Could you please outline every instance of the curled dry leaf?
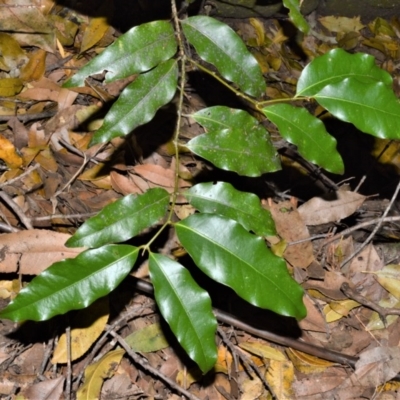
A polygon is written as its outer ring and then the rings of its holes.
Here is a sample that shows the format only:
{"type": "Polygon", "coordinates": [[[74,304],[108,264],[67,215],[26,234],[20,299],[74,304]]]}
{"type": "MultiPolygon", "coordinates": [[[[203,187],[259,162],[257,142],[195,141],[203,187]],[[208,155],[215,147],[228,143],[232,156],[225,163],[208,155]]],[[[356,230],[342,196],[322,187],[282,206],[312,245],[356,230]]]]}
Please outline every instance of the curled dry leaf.
{"type": "Polygon", "coordinates": [[[0,273],[8,273],[17,272],[24,274],[37,275],[55,262],[60,261],[66,258],[72,258],[76,256],[84,250],[84,248],[68,248],[63,245],[71,235],[45,230],[35,230],[20,231],[16,233],[4,234],[0,236],[0,273]]]}
{"type": "Polygon", "coordinates": [[[362,205],[365,200],[365,197],[357,193],[348,191],[337,191],[334,198],[326,199],[319,197],[315,197],[305,203],[298,208],[298,210],[306,225],[318,225],[326,223],[338,221],[351,215],[362,205]]]}

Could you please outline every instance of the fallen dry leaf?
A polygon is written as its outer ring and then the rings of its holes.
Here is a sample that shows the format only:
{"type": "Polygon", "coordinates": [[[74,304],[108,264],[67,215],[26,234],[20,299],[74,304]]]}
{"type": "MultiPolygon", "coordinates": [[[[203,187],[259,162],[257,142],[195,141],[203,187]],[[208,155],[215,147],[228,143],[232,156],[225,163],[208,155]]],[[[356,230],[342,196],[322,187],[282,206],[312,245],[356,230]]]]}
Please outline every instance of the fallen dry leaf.
{"type": "Polygon", "coordinates": [[[75,257],[85,249],[83,248],[68,248],[63,245],[71,235],[47,230],[37,230],[36,229],[0,235],[0,272],[5,273],[18,272],[22,274],[37,275],[47,268],[55,262],[60,261],[66,258],[71,258],[75,257]]]}
{"type": "Polygon", "coordinates": [[[298,208],[298,210],[306,225],[318,225],[338,221],[351,215],[362,205],[366,197],[354,192],[346,191],[340,191],[340,190],[335,193],[335,198],[325,199],[319,197],[315,197],[305,203],[298,208]]]}
{"type": "MultiPolygon", "coordinates": [[[[283,202],[270,204],[270,211],[275,222],[276,230],[280,237],[284,239],[287,243],[311,237],[310,236],[308,230],[303,221],[298,211],[291,202],[287,201],[283,202]]],[[[284,258],[293,266],[304,268],[308,267],[314,259],[312,246],[311,242],[305,242],[287,247],[284,253],[284,258]]]]}

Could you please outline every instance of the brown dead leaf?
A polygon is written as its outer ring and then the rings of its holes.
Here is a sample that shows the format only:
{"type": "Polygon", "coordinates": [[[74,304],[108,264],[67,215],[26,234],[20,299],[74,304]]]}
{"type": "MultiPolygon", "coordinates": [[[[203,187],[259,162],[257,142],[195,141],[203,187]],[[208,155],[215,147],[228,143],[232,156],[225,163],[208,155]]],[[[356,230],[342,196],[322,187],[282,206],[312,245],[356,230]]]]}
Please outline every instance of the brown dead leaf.
{"type": "MultiPolygon", "coordinates": [[[[291,242],[303,239],[309,238],[309,233],[298,211],[292,203],[288,201],[277,203],[271,203],[270,210],[276,226],[276,230],[280,236],[287,242],[291,242]]],[[[311,241],[302,243],[287,247],[284,253],[284,258],[293,266],[304,268],[308,267],[314,259],[311,241]]]]}
{"type": "Polygon", "coordinates": [[[52,27],[48,22],[45,16],[42,14],[40,4],[36,2],[36,4],[32,4],[32,0],[13,0],[11,3],[7,0],[0,0],[1,9],[0,18],[0,24],[3,32],[13,32],[12,36],[22,45],[27,46],[33,46],[38,47],[50,52],[53,52],[55,48],[55,35],[52,27]]]}
{"type": "Polygon", "coordinates": [[[57,399],[61,398],[63,391],[64,382],[65,378],[61,376],[55,379],[51,379],[31,385],[26,389],[19,393],[19,396],[24,399],[47,400],[51,398],[53,399],[57,399]]]}
{"type": "Polygon", "coordinates": [[[307,309],[307,314],[306,318],[298,322],[301,329],[309,331],[326,332],[326,323],[323,317],[319,308],[312,302],[308,296],[304,296],[303,300],[305,305],[307,309]]]}
{"type": "Polygon", "coordinates": [[[119,173],[115,171],[111,171],[110,173],[111,183],[112,186],[115,191],[122,194],[123,195],[127,195],[131,193],[141,194],[142,190],[128,177],[119,173]]]}
{"type": "Polygon", "coordinates": [[[298,210],[306,225],[318,225],[326,223],[338,221],[351,215],[362,205],[365,200],[365,197],[357,193],[348,191],[340,191],[340,190],[335,193],[335,198],[326,199],[319,197],[315,197],[305,203],[298,208],[298,210]]]}
{"type": "Polygon", "coordinates": [[[64,246],[65,241],[70,238],[70,235],[62,233],[45,230],[38,230],[34,229],[15,233],[4,234],[0,235],[0,271],[3,273],[20,272],[21,274],[36,275],[43,271],[55,262],[68,258],[75,257],[85,249],[83,248],[68,248],[64,246]]]}
{"type": "Polygon", "coordinates": [[[395,377],[400,369],[400,347],[387,347],[379,346],[365,351],[361,353],[355,367],[355,372],[340,386],[343,388],[359,385],[366,387],[374,387],[374,388],[387,382],[395,377]]]}

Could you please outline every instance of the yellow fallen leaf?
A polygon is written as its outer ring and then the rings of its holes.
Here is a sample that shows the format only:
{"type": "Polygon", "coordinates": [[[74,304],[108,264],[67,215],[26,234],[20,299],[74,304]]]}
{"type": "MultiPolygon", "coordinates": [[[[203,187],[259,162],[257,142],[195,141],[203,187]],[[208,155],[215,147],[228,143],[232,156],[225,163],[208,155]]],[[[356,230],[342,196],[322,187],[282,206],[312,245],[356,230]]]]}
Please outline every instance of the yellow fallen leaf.
{"type": "Polygon", "coordinates": [[[112,377],[126,350],[121,349],[117,349],[106,354],[97,362],[87,367],[85,371],[85,381],[84,385],[80,387],[77,393],[77,400],[88,400],[99,399],[102,386],[105,379],[112,377]]]}
{"type": "MultiPolygon", "coordinates": [[[[6,164],[8,168],[13,169],[19,168],[22,166],[23,162],[22,158],[18,155],[14,146],[8,139],[1,135],[0,136],[0,159],[4,161],[6,164]]],[[[0,91],[1,93],[1,88],[0,91]]]]}
{"type": "Polygon", "coordinates": [[[343,300],[345,301],[332,302],[324,307],[323,311],[325,315],[327,322],[332,322],[340,319],[343,317],[347,316],[352,309],[360,306],[360,304],[353,300],[343,300]]]}
{"type": "Polygon", "coordinates": [[[253,354],[266,359],[280,361],[285,361],[287,360],[283,352],[266,344],[259,342],[243,342],[239,344],[239,347],[253,354]]]}
{"type": "Polygon", "coordinates": [[[2,78],[4,79],[0,79],[0,96],[3,97],[11,97],[17,94],[22,90],[23,86],[22,80],[18,78],[2,78]]]}
{"type": "Polygon", "coordinates": [[[294,393],[292,387],[294,380],[294,367],[291,361],[280,361],[272,360],[267,371],[266,379],[271,388],[278,399],[294,399],[294,393]]]}
{"type": "Polygon", "coordinates": [[[336,364],[308,354],[289,348],[286,351],[295,368],[299,371],[306,374],[323,372],[327,368],[336,364]]]}
{"type": "MultiPolygon", "coordinates": [[[[75,360],[85,354],[102,333],[109,317],[109,308],[108,297],[102,297],[85,309],[77,311],[71,323],[72,327],[71,332],[71,361],[75,360]]],[[[54,351],[52,360],[50,361],[54,364],[67,362],[67,353],[66,336],[64,333],[60,338],[54,351]]]]}
{"type": "Polygon", "coordinates": [[[390,264],[387,265],[379,271],[373,272],[376,276],[378,281],[385,289],[399,300],[400,300],[400,265],[390,264]]]}
{"type": "Polygon", "coordinates": [[[46,58],[46,52],[42,49],[38,49],[30,55],[28,63],[21,69],[20,79],[26,82],[33,81],[37,81],[43,77],[45,72],[46,64],[45,66],[46,58]]]}

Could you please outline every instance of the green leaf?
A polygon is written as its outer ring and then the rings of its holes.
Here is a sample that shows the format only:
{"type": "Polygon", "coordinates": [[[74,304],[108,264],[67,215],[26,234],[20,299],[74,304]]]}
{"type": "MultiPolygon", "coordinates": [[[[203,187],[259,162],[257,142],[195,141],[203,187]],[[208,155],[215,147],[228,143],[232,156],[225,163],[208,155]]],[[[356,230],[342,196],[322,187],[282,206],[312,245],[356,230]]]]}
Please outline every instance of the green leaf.
{"type": "Polygon", "coordinates": [[[103,124],[99,130],[95,133],[90,145],[106,142],[113,138],[129,134],[135,128],[148,122],[152,119],[159,108],[171,101],[176,91],[178,74],[177,62],[173,60],[169,60],[159,65],[151,71],[141,75],[124,89],[118,99],[113,105],[107,114],[103,124]]]}
{"type": "Polygon", "coordinates": [[[209,182],[198,184],[187,190],[184,194],[191,204],[200,211],[204,213],[218,214],[225,217],[238,221],[246,230],[251,231],[260,236],[271,236],[276,235],[275,225],[270,212],[262,207],[259,199],[255,194],[238,191],[231,184],[224,182],[215,183],[209,182]]]}
{"type": "Polygon", "coordinates": [[[64,83],[63,87],[72,87],[84,85],[84,81],[88,76],[106,71],[106,82],[111,82],[115,80],[125,78],[135,74],[147,71],[159,64],[160,62],[168,60],[176,53],[177,45],[173,29],[170,23],[166,21],[154,21],[133,28],[121,36],[111,45],[77,72],[74,76],[64,83]]]}
{"type": "Polygon", "coordinates": [[[122,242],[136,236],[143,230],[158,222],[166,213],[169,203],[169,193],[163,189],[159,188],[153,188],[138,196],[131,194],[120,199],[108,205],[97,215],[91,218],[84,223],[66,243],[66,247],[99,247],[106,244],[122,242]]]}
{"type": "Polygon", "coordinates": [[[159,254],[150,253],[149,266],[150,276],[153,284],[156,301],[161,313],[180,343],[187,353],[199,366],[204,374],[214,366],[217,359],[217,350],[215,342],[215,334],[217,326],[216,319],[212,311],[211,300],[207,292],[198,286],[188,271],[180,264],[166,257],[159,254]]]}
{"type": "Polygon", "coordinates": [[[287,8],[289,9],[289,16],[291,20],[298,29],[302,32],[306,34],[309,32],[309,28],[310,28],[307,22],[303,16],[300,11],[300,1],[298,0],[283,0],[283,5],[287,8]]]}
{"type": "Polygon", "coordinates": [[[225,79],[235,83],[241,90],[250,95],[256,97],[262,96],[265,93],[266,87],[260,68],[255,58],[247,49],[244,43],[238,35],[227,25],[213,18],[205,16],[196,16],[185,19],[182,23],[183,31],[189,43],[193,45],[201,58],[206,61],[214,65],[225,79]]]}
{"type": "Polygon", "coordinates": [[[275,104],[267,107],[263,109],[264,114],[278,127],[281,135],[289,142],[296,145],[300,154],[305,158],[330,172],[340,174],[344,172],[344,166],[343,161],[339,153],[336,149],[336,139],[328,134],[322,121],[312,115],[305,109],[286,104],[275,104]]]}
{"type": "Polygon", "coordinates": [[[243,110],[237,110],[222,106],[217,106],[201,110],[193,115],[193,118],[211,132],[197,136],[188,142],[186,146],[194,153],[208,160],[221,169],[234,171],[241,175],[255,177],[267,172],[273,172],[280,169],[280,162],[278,154],[273,146],[268,133],[262,125],[253,117],[243,110]]]}
{"type": "Polygon", "coordinates": [[[303,96],[313,96],[319,92],[322,88],[330,84],[340,82],[349,77],[357,78],[361,83],[370,83],[383,82],[388,88],[392,88],[392,78],[389,73],[376,66],[374,57],[362,53],[350,54],[341,49],[335,49],[315,59],[304,68],[298,81],[296,97],[303,96]]]}
{"type": "Polygon", "coordinates": [[[71,310],[83,309],[91,304],[97,299],[106,295],[116,288],[129,273],[137,258],[139,249],[129,245],[110,245],[95,249],[87,250],[73,259],[68,259],[55,263],[39,275],[33,279],[29,285],[21,290],[17,297],[0,313],[0,317],[18,321],[30,320],[39,321],[47,320],[56,315],[63,314],[71,310]]]}
{"type": "Polygon", "coordinates": [[[329,85],[325,87],[317,94],[314,97],[322,106],[339,119],[353,124],[360,130],[376,137],[388,139],[400,139],[400,133],[399,129],[400,123],[400,105],[399,101],[393,92],[383,82],[361,82],[355,78],[347,78],[341,82],[329,85]]]}
{"type": "Polygon", "coordinates": [[[285,316],[292,316],[300,319],[305,317],[306,309],[302,301],[303,289],[290,277],[284,260],[274,255],[266,246],[262,238],[249,234],[238,222],[219,216],[203,214],[195,214],[175,224],[177,236],[196,264],[202,271],[214,280],[230,287],[241,297],[253,305],[271,310],[285,316]]]}

